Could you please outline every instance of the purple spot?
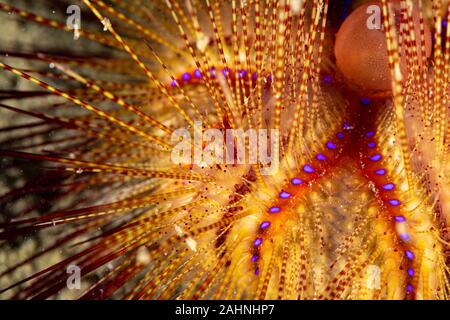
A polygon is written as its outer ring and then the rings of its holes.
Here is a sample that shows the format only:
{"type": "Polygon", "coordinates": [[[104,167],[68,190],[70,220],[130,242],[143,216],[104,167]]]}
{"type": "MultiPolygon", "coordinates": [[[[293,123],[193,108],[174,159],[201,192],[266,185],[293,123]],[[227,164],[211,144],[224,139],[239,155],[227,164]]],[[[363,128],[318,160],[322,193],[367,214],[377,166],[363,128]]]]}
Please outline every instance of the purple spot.
{"type": "Polygon", "coordinates": [[[407,241],[411,238],[410,237],[407,233],[404,233],[400,235],[401,239],[405,241],[407,241]]]}
{"type": "Polygon", "coordinates": [[[383,185],[383,189],[389,191],[394,189],[395,188],[395,184],[391,183],[390,183],[383,185]]]}
{"type": "Polygon", "coordinates": [[[252,262],[254,262],[258,261],[259,257],[258,255],[253,255],[251,259],[252,262]]]}
{"type": "Polygon", "coordinates": [[[415,273],[413,269],[411,268],[409,268],[407,272],[410,277],[413,277],[415,273]]]}
{"type": "Polygon", "coordinates": [[[281,191],[283,192],[280,192],[279,197],[283,199],[287,199],[291,197],[291,194],[285,191],[281,191]]]}
{"type": "Polygon", "coordinates": [[[254,240],[254,246],[258,247],[259,246],[261,245],[262,241],[262,239],[260,238],[256,238],[258,239],[254,240]]]}
{"type": "Polygon", "coordinates": [[[370,103],[370,99],[368,98],[363,98],[361,101],[362,104],[365,105],[369,105],[370,103]]]}
{"type": "Polygon", "coordinates": [[[310,165],[306,164],[305,166],[304,164],[303,170],[304,172],[309,173],[314,173],[315,171],[310,165]]]}
{"type": "Polygon", "coordinates": [[[259,275],[260,273],[260,272],[259,268],[256,268],[254,273],[256,274],[254,275],[259,275]]]}
{"type": "Polygon", "coordinates": [[[211,78],[215,78],[215,72],[214,68],[210,68],[210,74],[211,78]]]}
{"type": "Polygon", "coordinates": [[[319,154],[316,156],[317,160],[321,161],[325,161],[326,160],[326,156],[322,154],[319,154]]]}
{"type": "Polygon", "coordinates": [[[226,78],[227,76],[230,71],[230,69],[224,68],[222,71],[223,74],[226,78]]]}
{"type": "Polygon", "coordinates": [[[349,123],[344,123],[343,125],[343,129],[347,130],[351,129],[351,127],[349,123]]]}
{"type": "Polygon", "coordinates": [[[413,286],[410,284],[408,284],[407,287],[407,292],[411,293],[413,290],[413,286]]]}
{"type": "Polygon", "coordinates": [[[370,148],[375,148],[376,144],[375,142],[369,142],[367,146],[370,148]]]}
{"type": "Polygon", "coordinates": [[[326,145],[327,147],[328,148],[332,150],[335,150],[337,147],[333,142],[329,141],[329,143],[328,141],[326,145]]]}
{"type": "Polygon", "coordinates": [[[269,209],[269,213],[279,213],[281,211],[279,207],[274,206],[269,209]]]}
{"type": "Polygon", "coordinates": [[[375,171],[375,174],[381,176],[385,175],[386,174],[386,170],[384,169],[379,169],[375,171]]]}
{"type": "Polygon", "coordinates": [[[324,83],[329,84],[331,84],[333,81],[333,77],[330,75],[325,75],[323,78],[324,83]]]}
{"type": "Polygon", "coordinates": [[[247,73],[246,70],[241,70],[239,74],[240,77],[245,77],[247,73]]]}
{"type": "Polygon", "coordinates": [[[258,76],[257,72],[254,72],[253,77],[254,80],[256,80],[258,76]]]}
{"type": "Polygon", "coordinates": [[[410,260],[413,260],[414,259],[414,255],[412,251],[408,250],[406,250],[405,253],[406,257],[410,260]]]}
{"type": "Polygon", "coordinates": [[[202,77],[201,71],[198,69],[196,69],[194,73],[194,76],[199,79],[203,78],[202,77]]]}
{"type": "Polygon", "coordinates": [[[380,154],[376,154],[372,156],[369,158],[369,159],[374,162],[381,160],[382,156],[380,154]]]}
{"type": "Polygon", "coordinates": [[[269,221],[265,221],[261,223],[260,228],[262,229],[266,229],[270,226],[270,222],[269,221]]]}
{"type": "Polygon", "coordinates": [[[191,77],[190,73],[184,73],[182,77],[183,77],[183,80],[188,81],[192,78],[191,77]]]}
{"type": "Polygon", "coordinates": [[[401,222],[405,222],[406,220],[407,219],[403,216],[396,216],[395,219],[395,221],[401,223],[401,222]]]}
{"type": "Polygon", "coordinates": [[[344,138],[344,134],[341,132],[340,131],[337,135],[338,140],[339,139],[343,139],[344,138]]]}
{"type": "Polygon", "coordinates": [[[292,184],[295,185],[299,185],[303,183],[303,181],[301,179],[297,178],[293,178],[291,181],[292,184]]]}
{"type": "Polygon", "coordinates": [[[392,199],[388,200],[389,204],[393,206],[398,206],[400,205],[400,201],[396,199],[392,199]]]}
{"type": "Polygon", "coordinates": [[[374,131],[371,131],[367,133],[366,136],[367,137],[372,137],[376,134],[375,133],[374,131]]]}
{"type": "Polygon", "coordinates": [[[172,80],[171,82],[171,86],[174,87],[178,86],[177,85],[177,81],[176,80],[172,80]]]}

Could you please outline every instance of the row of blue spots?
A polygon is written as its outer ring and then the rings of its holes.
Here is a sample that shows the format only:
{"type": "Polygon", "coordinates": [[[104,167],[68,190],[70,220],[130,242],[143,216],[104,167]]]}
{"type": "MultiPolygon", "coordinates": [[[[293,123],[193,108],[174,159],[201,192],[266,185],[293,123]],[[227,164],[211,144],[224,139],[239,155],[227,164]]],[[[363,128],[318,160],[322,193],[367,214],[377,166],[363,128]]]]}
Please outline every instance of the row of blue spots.
{"type": "MultiPolygon", "coordinates": [[[[303,171],[307,173],[314,173],[315,169],[311,166],[309,164],[305,164],[303,168],[303,171]]],[[[289,199],[292,195],[289,193],[285,191],[281,191],[278,196],[282,199],[289,199]]],[[[273,214],[281,212],[281,208],[277,206],[273,206],[269,208],[269,213],[273,214]]],[[[298,178],[294,178],[291,180],[291,184],[296,185],[301,185],[304,181],[298,178]]],[[[329,141],[326,145],[327,147],[328,148],[333,150],[337,148],[337,147],[333,142],[329,141]]],[[[319,154],[315,157],[320,161],[326,160],[326,158],[323,154],[319,154]]],[[[269,227],[270,223],[266,222],[268,224],[263,226],[264,225],[261,225],[261,229],[265,229],[269,227]]]]}
{"type": "MultiPolygon", "coordinates": [[[[262,244],[263,240],[261,237],[259,237],[254,240],[254,247],[257,248],[262,244]]],[[[260,224],[261,231],[266,229],[270,226],[270,222],[269,221],[265,221],[260,224]]],[[[255,263],[259,260],[259,256],[258,254],[254,254],[251,259],[252,262],[255,263]]],[[[256,268],[255,271],[255,275],[259,275],[259,268],[256,268]]]]}
{"type": "MultiPolygon", "coordinates": [[[[395,184],[391,182],[382,185],[382,188],[386,191],[391,191],[395,189],[395,184]]],[[[394,207],[398,207],[401,203],[398,199],[388,199],[388,204],[394,207]]],[[[369,159],[374,162],[380,161],[383,157],[379,154],[375,154],[371,156],[370,155],[369,159]]],[[[405,255],[408,260],[412,261],[414,258],[414,253],[409,250],[405,250],[405,255]]],[[[405,223],[407,219],[403,216],[395,216],[394,220],[397,223],[405,223]]],[[[386,170],[383,168],[374,171],[375,175],[383,176],[386,174],[386,170]]],[[[400,235],[401,239],[406,242],[409,241],[410,238],[408,234],[405,233],[400,235]]],[[[412,278],[414,275],[414,269],[410,267],[407,271],[408,275],[412,278]]],[[[376,133],[374,131],[370,131],[366,133],[366,137],[369,138],[373,137],[376,133]]],[[[367,146],[372,149],[376,147],[376,143],[372,141],[367,144],[367,146]]],[[[413,291],[413,286],[409,283],[406,288],[409,293],[413,291]]]]}
{"type": "MultiPolygon", "coordinates": [[[[182,79],[186,82],[190,81],[193,77],[197,79],[203,79],[203,75],[199,69],[196,69],[192,74],[188,72],[186,72],[182,75],[182,79]]],[[[226,77],[231,73],[231,69],[229,68],[223,68],[222,71],[223,75],[226,77]]],[[[247,71],[243,69],[238,72],[238,78],[245,77],[247,73],[247,71]]],[[[215,78],[215,68],[210,68],[209,70],[211,77],[211,78],[215,78]]],[[[176,87],[178,83],[179,84],[178,80],[172,80],[171,83],[171,87],[176,87]]],[[[257,80],[257,74],[256,71],[253,75],[253,79],[257,80]]]]}
{"type": "MultiPolygon", "coordinates": [[[[188,72],[185,72],[182,76],[182,80],[186,81],[184,82],[189,82],[192,78],[193,77],[197,79],[203,79],[203,75],[199,69],[196,69],[192,74],[188,72]]],[[[333,77],[330,75],[325,75],[323,78],[324,83],[328,84],[332,84],[333,82],[333,77]]],[[[244,78],[247,74],[247,70],[243,69],[237,73],[237,77],[240,78],[244,78]]],[[[232,70],[229,68],[223,68],[222,71],[223,75],[226,77],[230,74],[232,70]]],[[[213,79],[215,78],[215,71],[216,69],[214,67],[209,69],[210,74],[213,79]]],[[[179,84],[179,80],[172,80],[171,83],[171,87],[175,87],[179,84]]],[[[253,80],[257,80],[258,76],[257,72],[254,72],[252,76],[253,80]]],[[[270,81],[272,80],[272,76],[268,74],[267,80],[270,81]]],[[[367,104],[369,103],[367,100],[367,104]]],[[[363,104],[365,104],[364,101],[363,104]]]]}
{"type": "MultiPolygon", "coordinates": [[[[305,164],[303,167],[303,171],[310,174],[315,172],[315,170],[310,164],[305,164]]],[[[279,194],[279,198],[284,199],[284,200],[288,199],[292,196],[289,192],[282,190],[279,194]]],[[[268,211],[271,214],[276,214],[281,212],[281,208],[278,206],[271,206],[268,211]]],[[[297,186],[303,184],[303,180],[295,177],[291,179],[291,184],[297,186]]],[[[337,150],[337,145],[333,142],[329,140],[326,144],[326,147],[331,150],[337,150]]],[[[267,230],[270,226],[270,221],[265,221],[260,224],[260,230],[267,230]]],[[[262,238],[259,237],[254,240],[254,247],[257,248],[261,245],[263,241],[262,238]]],[[[326,161],[326,156],[320,153],[316,155],[316,159],[320,161],[326,161]]],[[[252,262],[257,262],[259,258],[259,254],[254,254],[251,259],[252,262]]],[[[344,135],[341,131],[337,135],[337,139],[343,139],[344,135]]],[[[343,129],[350,128],[350,124],[344,124],[343,129]]],[[[259,273],[259,268],[255,268],[255,274],[258,275],[259,273]]]]}

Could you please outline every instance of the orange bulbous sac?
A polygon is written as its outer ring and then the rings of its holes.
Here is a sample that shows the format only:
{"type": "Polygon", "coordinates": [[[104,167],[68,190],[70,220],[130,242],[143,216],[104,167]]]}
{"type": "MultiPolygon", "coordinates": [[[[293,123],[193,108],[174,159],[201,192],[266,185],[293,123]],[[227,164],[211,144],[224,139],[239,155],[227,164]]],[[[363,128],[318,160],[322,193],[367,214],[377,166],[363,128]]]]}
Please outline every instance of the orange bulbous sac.
{"type": "MultiPolygon", "coordinates": [[[[392,86],[391,79],[391,75],[388,62],[388,55],[385,31],[383,29],[382,6],[381,1],[372,1],[361,6],[354,11],[344,22],[337,33],[335,47],[335,54],[337,66],[344,76],[352,85],[357,87],[366,93],[374,95],[391,91],[392,86]]],[[[422,53],[423,51],[428,59],[431,55],[432,47],[431,33],[428,26],[424,22],[425,38],[425,46],[424,51],[421,47],[420,24],[420,15],[417,3],[414,3],[412,12],[417,52],[419,61],[422,61],[422,53]]],[[[406,49],[403,41],[400,56],[401,69],[404,79],[407,74],[406,49]]],[[[394,1],[396,28],[398,33],[400,29],[401,13],[400,1],[394,1]]],[[[402,25],[406,26],[406,22],[402,21],[402,25]]]]}

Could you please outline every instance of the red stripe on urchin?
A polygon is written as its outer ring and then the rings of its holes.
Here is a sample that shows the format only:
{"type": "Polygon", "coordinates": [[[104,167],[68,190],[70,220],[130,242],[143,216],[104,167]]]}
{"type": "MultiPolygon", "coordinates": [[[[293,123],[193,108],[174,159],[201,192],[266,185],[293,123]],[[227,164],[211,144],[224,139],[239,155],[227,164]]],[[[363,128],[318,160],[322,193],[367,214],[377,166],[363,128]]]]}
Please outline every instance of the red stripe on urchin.
{"type": "Polygon", "coordinates": [[[264,218],[260,223],[252,244],[252,251],[251,261],[254,265],[255,274],[259,275],[259,263],[263,254],[261,249],[263,242],[270,238],[273,231],[283,225],[286,220],[289,216],[289,211],[301,202],[301,197],[303,197],[308,190],[329,173],[338,163],[351,141],[351,134],[345,131],[352,127],[346,123],[343,126],[343,130],[336,133],[333,139],[328,140],[319,152],[307,163],[302,164],[296,175],[290,178],[280,190],[277,197],[267,208],[264,218]]]}
{"type": "MultiPolygon", "coordinates": [[[[379,150],[374,139],[377,133],[375,129],[371,127],[363,133],[360,142],[360,159],[362,172],[368,181],[372,182],[375,188],[374,195],[382,207],[387,219],[389,219],[394,231],[398,225],[408,223],[404,213],[404,207],[397,189],[397,186],[383,163],[385,156],[379,150]]],[[[406,232],[398,233],[396,230],[395,234],[399,234],[397,240],[405,254],[406,259],[404,263],[407,275],[408,283],[406,287],[406,296],[414,295],[413,278],[415,274],[414,265],[414,247],[410,240],[410,234],[406,232]]]]}

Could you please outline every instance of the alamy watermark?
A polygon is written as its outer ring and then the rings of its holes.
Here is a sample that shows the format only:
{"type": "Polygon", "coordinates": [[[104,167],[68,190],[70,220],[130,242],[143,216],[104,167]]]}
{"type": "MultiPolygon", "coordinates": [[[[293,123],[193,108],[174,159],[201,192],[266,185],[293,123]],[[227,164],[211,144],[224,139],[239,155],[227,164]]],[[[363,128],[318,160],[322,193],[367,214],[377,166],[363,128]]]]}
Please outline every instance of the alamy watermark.
{"type": "Polygon", "coordinates": [[[367,269],[367,280],[366,285],[368,289],[375,290],[379,290],[381,287],[381,269],[376,265],[369,265],[367,269]]]}
{"type": "Polygon", "coordinates": [[[217,164],[238,165],[250,164],[251,165],[260,165],[260,170],[262,175],[272,175],[277,172],[279,165],[279,140],[280,134],[278,129],[249,129],[245,131],[242,129],[228,129],[224,130],[211,128],[205,129],[201,121],[195,121],[193,130],[182,128],[175,130],[172,134],[171,141],[177,143],[172,150],[171,159],[173,163],[180,164],[190,165],[194,164],[203,167],[209,167],[217,164]]]}
{"type": "Polygon", "coordinates": [[[382,13],[381,9],[379,5],[369,5],[367,8],[366,12],[369,16],[366,22],[367,28],[370,30],[382,30],[382,13]]]}
{"type": "Polygon", "coordinates": [[[81,25],[81,8],[77,5],[71,5],[67,8],[66,13],[69,15],[66,21],[66,24],[69,29],[74,31],[74,39],[76,40],[78,39],[80,35],[81,25]]]}
{"type": "Polygon", "coordinates": [[[67,278],[66,283],[66,287],[70,290],[79,290],[81,287],[81,270],[79,266],[75,265],[69,265],[66,270],[66,272],[69,276],[67,278]]]}

